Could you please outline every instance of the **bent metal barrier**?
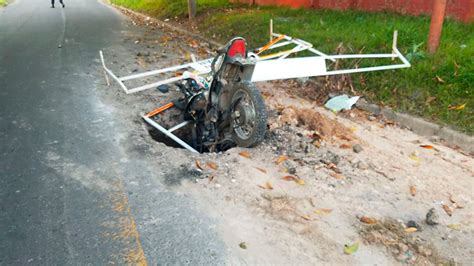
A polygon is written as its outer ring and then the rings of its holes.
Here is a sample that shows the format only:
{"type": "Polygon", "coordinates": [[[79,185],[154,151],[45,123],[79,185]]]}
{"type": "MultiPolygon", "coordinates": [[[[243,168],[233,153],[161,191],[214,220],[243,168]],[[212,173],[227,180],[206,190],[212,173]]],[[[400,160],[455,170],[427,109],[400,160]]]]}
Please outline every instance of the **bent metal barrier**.
{"type": "MultiPolygon", "coordinates": [[[[270,42],[261,48],[256,49],[254,53],[248,53],[248,56],[254,58],[256,62],[255,68],[251,80],[253,82],[308,77],[335,75],[368,72],[385,70],[407,68],[412,66],[407,59],[401,54],[397,47],[397,30],[393,34],[392,52],[384,54],[349,54],[327,55],[313,47],[311,43],[282,34],[273,33],[271,24],[270,42]],[[326,60],[332,61],[350,59],[382,59],[384,58],[398,59],[401,63],[386,65],[350,69],[328,70],[326,60]],[[288,57],[305,51],[313,56],[296,57],[288,57]],[[278,52],[267,54],[263,53],[278,49],[278,52]],[[289,49],[281,51],[284,47],[289,49]]],[[[192,54],[192,62],[132,75],[121,77],[116,76],[106,65],[103,53],[104,52],[100,51],[100,59],[108,80],[107,74],[113,78],[127,94],[131,94],[149,89],[155,88],[161,85],[173,83],[190,77],[184,74],[174,75],[178,72],[190,71],[194,76],[200,76],[212,79],[211,66],[213,58],[197,61],[192,54]],[[145,84],[141,86],[133,88],[129,88],[125,85],[125,81],[136,80],[159,75],[168,75],[171,77],[149,84],[145,84]]],[[[170,103],[151,112],[142,117],[146,122],[166,135],[183,147],[192,152],[197,152],[196,150],[172,133],[172,132],[189,124],[191,122],[185,121],[169,129],[164,128],[151,118],[152,117],[174,106],[170,103]]]]}

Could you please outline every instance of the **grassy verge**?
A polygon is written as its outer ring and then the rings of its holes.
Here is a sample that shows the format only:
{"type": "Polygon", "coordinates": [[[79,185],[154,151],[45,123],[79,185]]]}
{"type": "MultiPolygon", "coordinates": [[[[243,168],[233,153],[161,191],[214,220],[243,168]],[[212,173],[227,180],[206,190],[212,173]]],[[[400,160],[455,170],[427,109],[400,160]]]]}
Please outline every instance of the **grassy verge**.
{"type": "MultiPolygon", "coordinates": [[[[223,43],[237,34],[246,38],[252,48],[265,43],[268,39],[268,21],[274,19],[276,32],[283,33],[312,42],[319,50],[328,53],[335,53],[338,45],[342,43],[346,53],[369,53],[390,52],[392,34],[395,29],[399,29],[399,48],[409,59],[414,67],[408,69],[358,74],[351,75],[355,88],[367,98],[398,110],[421,116],[435,122],[448,125],[472,135],[474,131],[474,53],[474,24],[463,24],[448,19],[445,23],[442,42],[438,53],[431,55],[425,54],[429,21],[428,17],[403,16],[391,13],[371,13],[352,11],[306,10],[271,7],[254,7],[232,6],[224,0],[197,0],[201,13],[199,28],[208,37],[213,36],[223,43]],[[465,108],[451,108],[465,104],[465,108]]],[[[164,0],[112,0],[117,4],[160,17],[181,16],[186,13],[186,1],[164,0]]]]}

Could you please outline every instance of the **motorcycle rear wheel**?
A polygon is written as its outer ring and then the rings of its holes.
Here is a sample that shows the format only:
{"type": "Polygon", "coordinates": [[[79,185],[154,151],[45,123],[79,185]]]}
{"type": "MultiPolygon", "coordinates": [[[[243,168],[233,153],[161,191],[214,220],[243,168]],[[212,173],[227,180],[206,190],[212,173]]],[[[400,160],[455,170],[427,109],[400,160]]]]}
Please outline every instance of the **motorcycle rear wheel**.
{"type": "Polygon", "coordinates": [[[260,92],[252,82],[242,82],[235,84],[235,90],[233,91],[231,99],[232,121],[231,125],[233,128],[232,133],[234,142],[241,147],[254,147],[263,141],[267,126],[267,116],[266,107],[262,96],[260,92]]]}

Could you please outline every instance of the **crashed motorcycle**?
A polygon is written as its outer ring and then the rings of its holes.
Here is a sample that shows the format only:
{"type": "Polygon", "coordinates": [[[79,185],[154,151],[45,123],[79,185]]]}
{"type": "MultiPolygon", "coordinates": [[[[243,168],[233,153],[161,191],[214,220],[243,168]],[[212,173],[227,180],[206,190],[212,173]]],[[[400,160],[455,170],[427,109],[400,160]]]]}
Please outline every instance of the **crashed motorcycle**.
{"type": "MultiPolygon", "coordinates": [[[[180,98],[174,100],[169,104],[152,112],[148,118],[170,107],[175,107],[181,112],[184,123],[191,128],[190,139],[185,143],[198,152],[213,152],[225,150],[236,146],[245,147],[252,147],[263,141],[267,126],[267,116],[266,107],[262,95],[251,80],[257,60],[247,52],[245,39],[239,37],[232,40],[217,51],[217,55],[213,60],[211,66],[211,75],[206,78],[187,73],[183,74],[186,78],[174,84],[181,94],[180,98]]],[[[168,85],[162,85],[157,88],[163,93],[167,93],[172,88],[168,85]]],[[[179,142],[175,136],[174,140],[179,142]]]]}

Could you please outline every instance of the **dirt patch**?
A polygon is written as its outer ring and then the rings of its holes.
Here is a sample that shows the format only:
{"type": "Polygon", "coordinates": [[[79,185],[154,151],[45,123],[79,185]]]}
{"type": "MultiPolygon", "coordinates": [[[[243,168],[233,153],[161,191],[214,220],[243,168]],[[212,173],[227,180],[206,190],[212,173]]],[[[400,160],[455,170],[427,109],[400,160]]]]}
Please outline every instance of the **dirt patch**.
{"type": "Polygon", "coordinates": [[[411,232],[403,222],[388,218],[381,222],[373,225],[367,225],[361,229],[360,233],[367,244],[385,246],[388,250],[399,262],[407,264],[426,265],[456,265],[455,261],[451,259],[447,259],[439,255],[438,253],[431,243],[415,233],[411,232]]]}

